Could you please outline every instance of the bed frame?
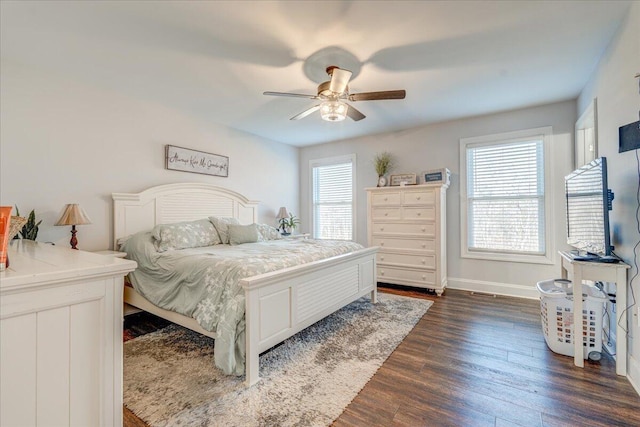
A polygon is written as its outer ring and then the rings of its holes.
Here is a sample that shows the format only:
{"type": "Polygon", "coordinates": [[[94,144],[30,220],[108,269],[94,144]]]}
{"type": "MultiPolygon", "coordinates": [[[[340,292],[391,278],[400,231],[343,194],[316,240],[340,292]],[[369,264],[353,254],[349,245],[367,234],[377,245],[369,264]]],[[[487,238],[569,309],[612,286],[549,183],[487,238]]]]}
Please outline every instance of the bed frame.
{"type": "MultiPolygon", "coordinates": [[[[372,302],[377,302],[375,255],[379,248],[373,247],[342,255],[244,279],[240,283],[245,290],[246,302],[246,383],[249,387],[259,381],[259,354],[265,351],[348,304],[367,294],[371,294],[372,302]]],[[[113,193],[114,209],[114,248],[118,248],[118,239],[142,231],[151,229],[157,224],[200,219],[212,216],[235,217],[243,224],[257,223],[258,203],[230,190],[202,183],[185,183],[156,186],[139,193],[113,193]]],[[[130,287],[125,287],[124,299],[128,304],[215,339],[215,334],[205,330],[193,319],[155,306],[130,287]]]]}

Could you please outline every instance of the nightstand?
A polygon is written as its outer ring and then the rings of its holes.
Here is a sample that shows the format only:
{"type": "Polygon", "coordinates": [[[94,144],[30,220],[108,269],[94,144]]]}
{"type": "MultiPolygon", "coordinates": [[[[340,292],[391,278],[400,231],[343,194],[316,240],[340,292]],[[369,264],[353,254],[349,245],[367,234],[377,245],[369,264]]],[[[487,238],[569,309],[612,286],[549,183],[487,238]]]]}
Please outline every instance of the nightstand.
{"type": "Polygon", "coordinates": [[[112,256],[118,258],[125,258],[127,254],[126,252],[123,252],[111,250],[102,250],[93,252],[94,253],[107,256],[112,256]]]}

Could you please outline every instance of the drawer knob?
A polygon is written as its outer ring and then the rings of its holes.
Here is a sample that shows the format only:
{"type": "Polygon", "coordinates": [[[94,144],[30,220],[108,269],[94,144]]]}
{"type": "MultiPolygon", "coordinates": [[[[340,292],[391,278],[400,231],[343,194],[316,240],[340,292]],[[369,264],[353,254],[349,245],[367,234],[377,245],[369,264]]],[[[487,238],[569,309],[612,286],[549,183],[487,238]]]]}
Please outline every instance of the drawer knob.
{"type": "Polygon", "coordinates": [[[422,245],[423,248],[426,248],[426,244],[424,242],[422,245]]]}
{"type": "Polygon", "coordinates": [[[422,198],[419,196],[417,196],[416,199],[419,200],[422,198]]]}
{"type": "Polygon", "coordinates": [[[384,216],[388,216],[388,214],[389,213],[385,212],[384,216]]]}
{"type": "Polygon", "coordinates": [[[421,212],[419,212],[418,211],[417,216],[421,216],[421,212]]]}
{"type": "Polygon", "coordinates": [[[381,270],[380,275],[384,275],[385,274],[384,270],[381,270]]]}
{"type": "Polygon", "coordinates": [[[424,232],[426,231],[426,228],[424,227],[423,226],[421,230],[423,231],[421,232],[424,232]]]}
{"type": "Polygon", "coordinates": [[[384,242],[380,242],[380,246],[384,246],[384,242]]]}
{"type": "Polygon", "coordinates": [[[384,197],[384,201],[387,201],[389,199],[386,197],[384,197]]]}
{"type": "Polygon", "coordinates": [[[424,259],[421,260],[422,264],[426,264],[426,260],[424,259]]]}
{"type": "Polygon", "coordinates": [[[384,261],[384,256],[382,256],[380,257],[381,261],[384,261]]]}
{"type": "Polygon", "coordinates": [[[426,279],[426,275],[422,275],[422,279],[425,280],[426,279]]]}
{"type": "Polygon", "coordinates": [[[384,231],[384,227],[380,227],[380,231],[384,231]]]}

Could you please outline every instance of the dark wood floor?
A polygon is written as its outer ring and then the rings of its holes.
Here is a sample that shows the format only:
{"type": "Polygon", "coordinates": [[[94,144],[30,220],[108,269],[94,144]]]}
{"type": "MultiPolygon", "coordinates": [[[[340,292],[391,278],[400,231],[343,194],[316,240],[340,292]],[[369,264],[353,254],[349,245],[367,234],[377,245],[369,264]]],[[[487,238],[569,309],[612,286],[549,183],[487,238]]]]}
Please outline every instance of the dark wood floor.
{"type": "MultiPolygon", "coordinates": [[[[605,354],[599,362],[585,361],[585,369],[574,368],[572,358],[555,354],[546,347],[540,325],[539,305],[537,301],[475,294],[448,289],[441,298],[419,291],[380,288],[384,291],[433,300],[434,305],[335,422],[335,426],[576,426],[640,426],[640,398],[626,378],[615,375],[615,362],[605,354]]],[[[125,322],[126,336],[135,336],[154,328],[154,322],[141,316],[125,322]]],[[[124,427],[147,426],[125,407],[124,427]]]]}

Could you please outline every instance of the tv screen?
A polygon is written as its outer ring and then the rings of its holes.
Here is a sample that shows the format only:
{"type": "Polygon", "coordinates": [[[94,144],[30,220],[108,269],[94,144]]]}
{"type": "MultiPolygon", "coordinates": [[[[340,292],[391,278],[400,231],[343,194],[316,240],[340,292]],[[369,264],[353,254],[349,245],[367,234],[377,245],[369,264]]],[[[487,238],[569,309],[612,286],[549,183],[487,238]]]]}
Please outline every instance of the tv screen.
{"type": "Polygon", "coordinates": [[[613,195],[607,188],[607,167],[606,158],[601,157],[578,169],[565,177],[567,212],[567,228],[568,244],[581,251],[601,256],[612,256],[610,242],[609,219],[609,212],[613,195]]]}

